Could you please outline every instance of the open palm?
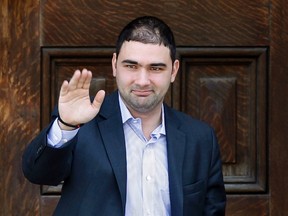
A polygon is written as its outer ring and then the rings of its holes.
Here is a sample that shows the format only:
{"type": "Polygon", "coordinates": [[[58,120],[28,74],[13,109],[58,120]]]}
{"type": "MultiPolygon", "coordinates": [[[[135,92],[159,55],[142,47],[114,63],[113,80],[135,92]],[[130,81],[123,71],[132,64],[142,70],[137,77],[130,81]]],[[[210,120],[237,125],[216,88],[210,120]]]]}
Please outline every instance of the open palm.
{"type": "Polygon", "coordinates": [[[89,89],[92,77],[92,73],[86,69],[83,69],[82,72],[80,70],[76,70],[72,77],[70,81],[65,80],[62,85],[60,91],[58,106],[60,116],[63,121],[72,125],[76,125],[85,123],[93,119],[98,113],[104,99],[105,93],[102,89],[96,95],[92,103],[90,97],[89,93],[89,89]]]}

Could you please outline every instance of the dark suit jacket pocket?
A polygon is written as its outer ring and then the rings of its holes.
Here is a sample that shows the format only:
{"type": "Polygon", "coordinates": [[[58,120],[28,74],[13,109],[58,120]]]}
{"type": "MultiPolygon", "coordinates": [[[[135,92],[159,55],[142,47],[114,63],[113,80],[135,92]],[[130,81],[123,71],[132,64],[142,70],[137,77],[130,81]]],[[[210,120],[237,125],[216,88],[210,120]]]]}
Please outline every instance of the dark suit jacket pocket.
{"type": "Polygon", "coordinates": [[[203,213],[203,209],[205,201],[205,195],[204,197],[205,191],[205,182],[203,181],[199,181],[197,182],[189,185],[185,185],[183,188],[184,202],[184,215],[197,215],[195,216],[202,215],[203,213]]]}

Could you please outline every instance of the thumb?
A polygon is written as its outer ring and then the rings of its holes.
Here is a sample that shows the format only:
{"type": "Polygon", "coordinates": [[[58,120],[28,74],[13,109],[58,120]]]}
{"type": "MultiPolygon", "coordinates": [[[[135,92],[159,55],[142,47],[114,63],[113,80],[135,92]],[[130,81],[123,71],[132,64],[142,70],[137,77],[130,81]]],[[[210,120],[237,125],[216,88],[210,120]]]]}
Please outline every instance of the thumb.
{"type": "Polygon", "coordinates": [[[105,91],[103,90],[99,90],[95,96],[94,101],[93,99],[93,104],[92,104],[95,109],[99,109],[97,110],[99,111],[102,104],[104,100],[105,96],[105,91]]]}

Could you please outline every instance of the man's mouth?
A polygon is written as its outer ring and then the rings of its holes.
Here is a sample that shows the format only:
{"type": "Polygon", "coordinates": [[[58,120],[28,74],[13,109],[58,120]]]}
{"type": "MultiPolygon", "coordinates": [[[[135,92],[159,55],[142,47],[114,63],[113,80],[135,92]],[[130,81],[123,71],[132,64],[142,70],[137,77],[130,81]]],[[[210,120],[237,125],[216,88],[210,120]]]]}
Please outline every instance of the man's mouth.
{"type": "Polygon", "coordinates": [[[145,97],[149,96],[152,92],[152,90],[132,90],[132,93],[136,95],[137,96],[141,97],[145,97]]]}

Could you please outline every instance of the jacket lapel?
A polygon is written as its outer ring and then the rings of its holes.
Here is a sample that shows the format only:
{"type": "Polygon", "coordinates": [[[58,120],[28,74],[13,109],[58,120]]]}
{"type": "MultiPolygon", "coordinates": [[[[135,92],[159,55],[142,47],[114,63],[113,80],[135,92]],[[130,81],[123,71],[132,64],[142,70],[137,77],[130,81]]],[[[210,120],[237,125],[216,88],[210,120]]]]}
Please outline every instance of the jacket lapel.
{"type": "Polygon", "coordinates": [[[126,180],[127,176],[126,159],[125,140],[121,116],[118,99],[118,94],[115,93],[108,97],[108,98],[102,105],[101,112],[98,114],[107,119],[99,122],[99,128],[101,132],[103,140],[112,168],[114,172],[119,189],[121,197],[122,202],[123,210],[125,210],[126,196],[126,180]]]}
{"type": "Polygon", "coordinates": [[[180,123],[175,115],[169,107],[165,106],[165,115],[167,144],[168,163],[169,179],[170,200],[171,202],[171,215],[183,215],[183,196],[182,179],[183,161],[185,149],[186,138],[183,132],[179,130],[180,123]]]}

